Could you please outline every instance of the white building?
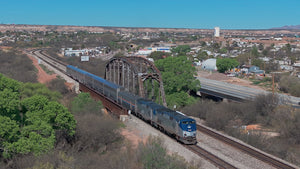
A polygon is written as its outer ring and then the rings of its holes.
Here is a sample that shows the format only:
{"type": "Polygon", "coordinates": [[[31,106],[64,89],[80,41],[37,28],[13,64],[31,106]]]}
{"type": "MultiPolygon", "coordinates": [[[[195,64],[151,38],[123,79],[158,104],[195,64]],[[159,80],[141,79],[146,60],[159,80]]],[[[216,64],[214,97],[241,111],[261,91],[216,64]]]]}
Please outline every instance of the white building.
{"type": "Polygon", "coordinates": [[[205,70],[214,71],[218,70],[217,69],[216,63],[216,59],[209,59],[205,60],[203,63],[202,61],[202,65],[201,68],[205,70]]]}
{"type": "Polygon", "coordinates": [[[220,37],[220,28],[219,27],[215,27],[214,30],[214,37],[220,37]]]}
{"type": "Polygon", "coordinates": [[[141,49],[135,54],[140,55],[142,55],[147,56],[151,54],[152,52],[152,50],[150,49],[141,49]]]}
{"type": "Polygon", "coordinates": [[[162,52],[171,53],[171,48],[169,47],[154,47],[153,46],[152,51],[158,51],[162,52]]]}
{"type": "Polygon", "coordinates": [[[86,52],[86,50],[73,50],[72,48],[68,48],[64,50],[64,56],[77,56],[78,57],[85,54],[86,52]]]}

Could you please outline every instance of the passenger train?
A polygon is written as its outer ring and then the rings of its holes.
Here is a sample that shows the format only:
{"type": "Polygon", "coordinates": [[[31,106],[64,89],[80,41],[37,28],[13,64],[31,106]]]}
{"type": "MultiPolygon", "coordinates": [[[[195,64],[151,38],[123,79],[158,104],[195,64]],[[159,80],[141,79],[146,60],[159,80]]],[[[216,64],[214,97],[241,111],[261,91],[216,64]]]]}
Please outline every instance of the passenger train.
{"type": "Polygon", "coordinates": [[[185,144],[197,144],[196,135],[196,123],[194,119],[190,118],[183,114],[179,112],[174,111],[156,103],[151,101],[132,94],[128,92],[122,87],[95,75],[80,69],[71,65],[67,65],[67,74],[74,79],[88,87],[101,93],[107,97],[121,105],[128,110],[138,117],[148,122],[153,126],[163,131],[177,139],[179,141],[185,144]]]}

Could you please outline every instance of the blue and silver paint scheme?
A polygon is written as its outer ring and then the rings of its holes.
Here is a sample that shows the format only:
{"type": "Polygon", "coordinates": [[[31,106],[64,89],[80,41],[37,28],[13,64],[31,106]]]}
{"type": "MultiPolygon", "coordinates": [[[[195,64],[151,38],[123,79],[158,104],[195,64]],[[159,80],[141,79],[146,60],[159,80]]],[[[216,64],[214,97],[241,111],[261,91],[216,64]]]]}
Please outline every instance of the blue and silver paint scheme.
{"type": "Polygon", "coordinates": [[[149,122],[154,126],[161,129],[170,134],[176,137],[176,139],[186,144],[195,144],[197,143],[196,138],[196,122],[194,119],[190,118],[183,114],[172,110],[151,101],[144,99],[139,99],[137,102],[138,114],[145,120],[149,122]]]}
{"type": "Polygon", "coordinates": [[[145,120],[149,122],[154,126],[167,133],[175,137],[179,141],[185,144],[197,144],[196,135],[196,123],[194,119],[190,118],[183,114],[179,112],[174,111],[156,103],[151,101],[132,94],[124,90],[124,88],[95,75],[68,64],[67,69],[67,74],[88,87],[95,90],[121,105],[126,109],[131,111],[138,116],[145,120]]]}
{"type": "Polygon", "coordinates": [[[180,120],[179,127],[179,133],[180,137],[179,140],[180,140],[186,144],[195,144],[197,143],[196,138],[197,131],[196,126],[196,121],[193,119],[191,118],[188,118],[180,120]]]}

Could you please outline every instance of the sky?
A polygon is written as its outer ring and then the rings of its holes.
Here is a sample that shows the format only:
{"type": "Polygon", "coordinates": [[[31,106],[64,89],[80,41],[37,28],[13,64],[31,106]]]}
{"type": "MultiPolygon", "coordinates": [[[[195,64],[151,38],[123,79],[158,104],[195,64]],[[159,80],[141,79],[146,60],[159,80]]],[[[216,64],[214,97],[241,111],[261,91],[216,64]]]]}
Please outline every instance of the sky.
{"type": "Polygon", "coordinates": [[[223,29],[266,29],[274,27],[279,27],[287,25],[300,25],[300,0],[150,0],[62,0],[0,0],[0,24],[24,24],[47,25],[65,25],[88,26],[103,26],[126,27],[148,27],[171,28],[183,28],[212,29],[217,26],[223,29]]]}

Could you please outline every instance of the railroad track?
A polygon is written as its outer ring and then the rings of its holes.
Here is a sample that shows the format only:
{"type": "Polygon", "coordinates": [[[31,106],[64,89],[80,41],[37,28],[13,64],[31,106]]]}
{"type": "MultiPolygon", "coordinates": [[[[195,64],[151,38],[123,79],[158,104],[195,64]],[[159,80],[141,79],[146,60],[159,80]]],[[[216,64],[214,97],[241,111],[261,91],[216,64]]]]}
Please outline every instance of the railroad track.
{"type": "MultiPolygon", "coordinates": [[[[236,169],[236,167],[235,167],[223,160],[213,154],[202,148],[198,146],[194,145],[184,145],[185,147],[199,156],[204,158],[205,159],[206,159],[219,168],[230,169],[236,169]]],[[[45,62],[56,68],[65,72],[65,70],[66,64],[58,60],[48,56],[48,55],[44,53],[40,50],[31,51],[32,55],[33,54],[44,61],[45,62]]]]}
{"type": "Polygon", "coordinates": [[[40,50],[35,50],[31,51],[31,53],[38,57],[40,59],[54,67],[59,70],[63,72],[64,73],[66,72],[66,68],[67,64],[59,60],[49,56],[46,54],[42,52],[44,51],[40,50]]]}
{"type": "Polygon", "coordinates": [[[184,145],[185,147],[199,156],[200,156],[206,159],[216,166],[217,167],[221,169],[237,169],[236,167],[221,159],[213,154],[202,148],[196,145],[184,145]]]}
{"type": "Polygon", "coordinates": [[[257,150],[240,143],[222,135],[207,128],[203,126],[199,125],[197,125],[197,130],[198,130],[210,136],[223,142],[244,152],[262,161],[271,165],[276,168],[281,169],[295,169],[298,167],[288,164],[282,160],[277,159],[270,156],[257,150]]]}
{"type": "MultiPolygon", "coordinates": [[[[277,168],[295,169],[296,167],[290,165],[282,161],[276,159],[256,150],[252,148],[235,141],[211,130],[207,128],[200,125],[197,125],[197,130],[198,130],[227,144],[231,146],[241,150],[246,153],[252,156],[273,166],[277,168]]],[[[196,145],[184,145],[185,147],[193,152],[198,155],[208,160],[215,165],[220,168],[229,168],[229,169],[237,167],[235,167],[202,148],[196,145]]],[[[65,74],[67,64],[64,63],[43,53],[42,50],[35,50],[30,52],[47,63],[64,72],[65,74]]]]}

